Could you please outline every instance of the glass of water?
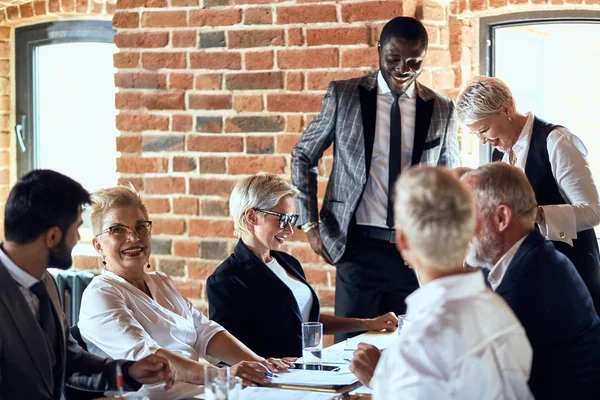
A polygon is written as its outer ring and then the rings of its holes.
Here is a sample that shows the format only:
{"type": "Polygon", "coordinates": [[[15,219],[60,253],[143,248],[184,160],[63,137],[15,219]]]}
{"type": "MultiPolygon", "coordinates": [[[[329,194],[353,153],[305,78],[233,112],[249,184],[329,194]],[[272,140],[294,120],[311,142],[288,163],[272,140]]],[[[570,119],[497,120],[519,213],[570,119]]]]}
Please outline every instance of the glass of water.
{"type": "Polygon", "coordinates": [[[404,332],[410,327],[411,323],[410,321],[406,319],[406,315],[405,314],[397,315],[398,319],[398,330],[397,328],[398,335],[402,334],[404,332]]]}
{"type": "Polygon", "coordinates": [[[321,364],[322,359],[323,339],[323,324],[319,322],[306,322],[302,324],[302,356],[305,364],[321,364]]]}
{"type": "Polygon", "coordinates": [[[229,391],[230,371],[230,367],[219,368],[212,366],[206,366],[204,370],[205,396],[205,400],[229,400],[228,395],[229,391]]]}

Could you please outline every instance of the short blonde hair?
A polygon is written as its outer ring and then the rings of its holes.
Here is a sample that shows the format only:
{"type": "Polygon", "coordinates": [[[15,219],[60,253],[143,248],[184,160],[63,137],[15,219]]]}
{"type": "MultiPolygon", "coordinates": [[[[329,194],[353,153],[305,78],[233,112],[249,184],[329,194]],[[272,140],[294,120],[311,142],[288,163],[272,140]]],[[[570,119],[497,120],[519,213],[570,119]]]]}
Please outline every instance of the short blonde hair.
{"type": "Polygon", "coordinates": [[[460,181],[452,171],[444,167],[417,166],[403,173],[395,185],[395,218],[396,228],[404,233],[412,251],[421,261],[439,269],[450,269],[462,264],[475,227],[475,211],[472,197],[466,186],[460,181]]]}
{"type": "Polygon", "coordinates": [[[510,90],[506,84],[498,78],[485,76],[476,76],[468,82],[466,87],[459,96],[457,100],[457,115],[465,124],[470,125],[479,121],[489,115],[496,115],[503,111],[504,107],[508,106],[512,110],[516,110],[516,103],[510,90]]]}
{"type": "Polygon", "coordinates": [[[296,197],[299,193],[298,189],[281,178],[276,175],[262,172],[252,176],[238,180],[234,185],[229,201],[230,213],[234,221],[234,232],[235,236],[240,237],[245,234],[252,234],[249,230],[245,214],[247,209],[262,209],[269,210],[275,207],[283,197],[287,196],[296,197]]]}
{"type": "Polygon", "coordinates": [[[147,209],[139,195],[132,186],[117,186],[113,187],[100,189],[91,194],[91,207],[90,218],[92,226],[93,234],[96,235],[100,233],[102,229],[102,222],[104,214],[107,211],[116,208],[138,206],[143,213],[145,218],[148,219],[148,214],[147,209]]]}

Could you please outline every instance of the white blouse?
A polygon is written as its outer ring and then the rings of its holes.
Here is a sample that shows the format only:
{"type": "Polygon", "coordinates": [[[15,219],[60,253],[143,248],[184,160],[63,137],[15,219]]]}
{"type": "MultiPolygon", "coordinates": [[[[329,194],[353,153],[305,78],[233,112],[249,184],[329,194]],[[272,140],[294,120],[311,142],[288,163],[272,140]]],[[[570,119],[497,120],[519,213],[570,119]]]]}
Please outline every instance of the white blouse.
{"type": "Polygon", "coordinates": [[[310,313],[313,303],[312,294],[307,285],[291,276],[285,270],[274,257],[272,260],[266,264],[272,272],[280,278],[289,288],[292,292],[298,304],[302,316],[302,320],[305,322],[309,321],[310,313]]]}
{"type": "MultiPolygon", "coordinates": [[[[94,278],[83,294],[78,326],[90,352],[99,356],[120,359],[138,360],[155,353],[161,348],[194,360],[207,357],[206,352],[207,345],[213,336],[225,328],[207,318],[179,293],[170,277],[160,272],[145,274],[144,280],[150,291],[152,298],[119,276],[104,269],[101,275],[94,278]]],[[[163,388],[163,384],[145,385],[136,394],[142,394],[151,398],[179,398],[198,392],[198,386],[179,382],[167,393],[163,388]]]]}

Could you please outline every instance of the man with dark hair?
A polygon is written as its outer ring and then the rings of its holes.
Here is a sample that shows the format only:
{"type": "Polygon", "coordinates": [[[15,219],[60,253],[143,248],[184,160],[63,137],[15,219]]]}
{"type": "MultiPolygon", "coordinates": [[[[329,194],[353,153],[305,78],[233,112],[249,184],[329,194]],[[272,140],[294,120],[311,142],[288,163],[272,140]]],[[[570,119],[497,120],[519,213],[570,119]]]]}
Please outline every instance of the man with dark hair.
{"type": "Polygon", "coordinates": [[[331,82],[322,103],[321,113],[308,126],[292,153],[292,182],[301,191],[296,202],[300,227],[306,233],[312,249],[326,261],[337,266],[335,313],[340,316],[370,318],[392,310],[403,315],[406,309],[404,299],[419,286],[411,269],[403,267],[403,260],[394,243],[395,239],[392,196],[388,194],[400,172],[418,163],[455,167],[459,163],[454,103],[450,100],[415,81],[422,71],[428,42],[427,32],[422,24],[413,18],[397,17],[388,22],[383,28],[378,45],[379,71],[361,78],[331,82]],[[317,166],[325,150],[334,143],[334,159],[319,219],[317,195],[317,166]]]}
{"type": "Polygon", "coordinates": [[[137,362],[103,359],[85,352],[70,335],[66,318],[61,310],[57,287],[46,269],[51,266],[66,269],[72,264],[71,251],[79,239],[78,229],[82,222],[81,213],[82,205],[89,203],[90,195],[80,184],[65,176],[51,170],[35,170],[24,176],[12,189],[6,204],[5,227],[6,240],[0,246],[0,398],[13,399],[37,399],[58,400],[63,398],[64,384],[85,390],[97,391],[116,390],[119,385],[118,370],[122,371],[123,383],[126,390],[138,390],[143,383],[166,381],[166,387],[171,387],[173,380],[168,360],[154,354],[137,362]]]}
{"type": "Polygon", "coordinates": [[[491,268],[487,279],[492,289],[506,301],[522,324],[533,349],[533,359],[529,384],[535,399],[600,399],[600,319],[597,314],[589,291],[571,261],[561,253],[534,228],[537,204],[534,192],[523,171],[506,163],[498,163],[484,165],[463,175],[462,180],[471,189],[477,210],[476,229],[467,254],[468,264],[491,268]]]}

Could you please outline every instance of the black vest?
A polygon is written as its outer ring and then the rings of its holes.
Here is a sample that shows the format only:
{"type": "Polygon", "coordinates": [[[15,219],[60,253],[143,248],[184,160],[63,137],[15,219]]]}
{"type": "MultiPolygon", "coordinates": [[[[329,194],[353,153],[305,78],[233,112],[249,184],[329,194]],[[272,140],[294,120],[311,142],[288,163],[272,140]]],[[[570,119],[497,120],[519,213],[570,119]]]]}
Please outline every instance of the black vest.
{"type": "MultiPolygon", "coordinates": [[[[534,191],[537,202],[540,206],[551,205],[570,204],[562,196],[553,175],[547,148],[547,139],[550,133],[559,126],[548,123],[535,117],[525,169],[525,173],[534,191]]],[[[600,312],[600,256],[597,238],[593,229],[577,232],[577,239],[573,239],[573,246],[559,241],[553,241],[557,250],[564,254],[571,260],[590,291],[597,312],[600,312]]],[[[501,160],[503,156],[502,151],[494,150],[492,157],[493,161],[501,160]]]]}

